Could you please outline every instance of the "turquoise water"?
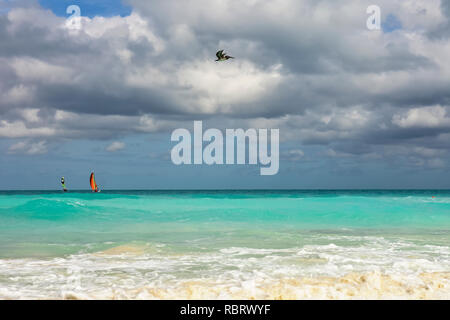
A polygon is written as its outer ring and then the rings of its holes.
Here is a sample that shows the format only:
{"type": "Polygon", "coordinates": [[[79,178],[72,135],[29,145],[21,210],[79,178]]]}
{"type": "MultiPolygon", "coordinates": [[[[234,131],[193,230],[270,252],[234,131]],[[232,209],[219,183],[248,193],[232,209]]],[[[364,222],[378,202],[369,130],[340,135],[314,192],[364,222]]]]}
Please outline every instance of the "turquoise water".
{"type": "MultiPolygon", "coordinates": [[[[0,192],[0,298],[61,298],[70,293],[76,297],[99,298],[139,298],[136,292],[145,292],[143,298],[155,298],[148,292],[158,291],[161,298],[178,297],[186,284],[195,281],[205,284],[200,298],[233,297],[234,291],[248,298],[243,292],[267,298],[270,294],[261,286],[272,283],[271,288],[288,278],[297,279],[304,277],[343,277],[350,273],[407,276],[418,284],[422,273],[450,273],[450,191],[331,191],[105,191],[99,194],[87,192],[0,192]],[[212,290],[219,287],[224,289],[222,293],[212,290]]],[[[444,282],[444,296],[449,293],[447,286],[441,275],[438,281],[444,282]]]]}

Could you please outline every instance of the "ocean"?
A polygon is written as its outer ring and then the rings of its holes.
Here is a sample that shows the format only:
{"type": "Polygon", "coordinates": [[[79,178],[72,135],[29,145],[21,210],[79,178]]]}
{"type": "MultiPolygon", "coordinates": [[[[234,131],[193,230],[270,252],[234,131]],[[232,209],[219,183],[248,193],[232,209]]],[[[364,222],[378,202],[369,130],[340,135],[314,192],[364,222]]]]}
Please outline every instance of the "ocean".
{"type": "Polygon", "coordinates": [[[415,191],[407,190],[320,190],[282,191],[263,190],[259,191],[104,191],[98,194],[80,191],[65,193],[58,191],[0,191],[0,299],[450,299],[450,191],[440,190],[415,191]]]}

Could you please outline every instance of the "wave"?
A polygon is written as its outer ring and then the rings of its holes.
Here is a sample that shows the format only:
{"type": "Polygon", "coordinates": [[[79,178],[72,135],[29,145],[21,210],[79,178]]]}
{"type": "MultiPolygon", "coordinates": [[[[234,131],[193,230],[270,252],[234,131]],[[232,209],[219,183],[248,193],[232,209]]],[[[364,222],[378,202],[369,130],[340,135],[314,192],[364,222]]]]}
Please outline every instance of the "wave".
{"type": "Polygon", "coordinates": [[[183,252],[179,248],[161,243],[129,243],[110,246],[104,250],[49,259],[0,259],[0,299],[450,299],[450,247],[431,245],[421,246],[403,241],[388,241],[381,238],[364,245],[343,246],[331,243],[324,245],[306,245],[301,247],[277,248],[230,247],[214,250],[183,252]]]}
{"type": "Polygon", "coordinates": [[[13,217],[25,223],[28,218],[32,227],[35,219],[50,220],[78,219],[90,224],[107,220],[120,226],[134,221],[155,223],[176,221],[181,225],[188,223],[207,224],[214,221],[220,224],[240,223],[252,226],[258,224],[291,226],[305,228],[385,228],[398,227],[419,228],[424,227],[433,228],[450,226],[450,197],[444,196],[433,198],[421,195],[411,197],[383,196],[374,197],[359,195],[341,195],[337,197],[330,197],[319,192],[315,196],[299,197],[294,192],[290,198],[281,193],[254,193],[249,197],[244,193],[243,198],[239,198],[240,193],[219,193],[217,198],[206,194],[199,193],[175,194],[170,193],[130,194],[104,194],[100,195],[86,193],[14,195],[0,195],[0,220],[13,217]]]}
{"type": "Polygon", "coordinates": [[[33,293],[32,290],[12,290],[8,288],[0,288],[0,299],[74,299],[78,300],[99,299],[112,299],[116,300],[137,299],[162,299],[210,300],[214,299],[229,300],[235,299],[254,300],[293,300],[316,299],[339,300],[362,299],[419,299],[446,300],[450,299],[450,273],[422,273],[413,278],[406,276],[395,276],[373,272],[370,273],[351,273],[341,277],[319,277],[287,278],[274,280],[262,279],[251,279],[237,283],[229,284],[209,279],[190,280],[164,284],[156,283],[136,287],[124,285],[125,281],[121,283],[110,283],[93,288],[85,288],[75,285],[62,287],[58,294],[49,295],[33,293]]]}

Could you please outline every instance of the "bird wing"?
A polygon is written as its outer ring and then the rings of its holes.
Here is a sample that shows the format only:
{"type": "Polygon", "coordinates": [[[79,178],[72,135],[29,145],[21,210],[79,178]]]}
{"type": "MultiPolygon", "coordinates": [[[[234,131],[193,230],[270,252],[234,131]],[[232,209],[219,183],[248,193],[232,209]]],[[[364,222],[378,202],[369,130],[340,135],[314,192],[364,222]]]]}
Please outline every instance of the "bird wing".
{"type": "Polygon", "coordinates": [[[217,52],[216,55],[218,59],[221,59],[223,56],[223,50],[221,50],[217,52]]]}

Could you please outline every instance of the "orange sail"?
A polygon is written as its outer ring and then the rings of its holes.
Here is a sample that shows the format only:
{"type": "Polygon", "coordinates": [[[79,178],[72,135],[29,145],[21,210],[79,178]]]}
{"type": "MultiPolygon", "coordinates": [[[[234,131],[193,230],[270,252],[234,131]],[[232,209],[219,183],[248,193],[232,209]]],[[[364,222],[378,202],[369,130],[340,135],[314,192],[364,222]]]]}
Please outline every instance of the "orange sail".
{"type": "Polygon", "coordinates": [[[96,192],[98,191],[98,187],[95,181],[94,173],[92,172],[90,176],[90,185],[93,191],[96,192]]]}

